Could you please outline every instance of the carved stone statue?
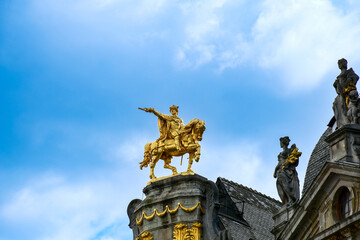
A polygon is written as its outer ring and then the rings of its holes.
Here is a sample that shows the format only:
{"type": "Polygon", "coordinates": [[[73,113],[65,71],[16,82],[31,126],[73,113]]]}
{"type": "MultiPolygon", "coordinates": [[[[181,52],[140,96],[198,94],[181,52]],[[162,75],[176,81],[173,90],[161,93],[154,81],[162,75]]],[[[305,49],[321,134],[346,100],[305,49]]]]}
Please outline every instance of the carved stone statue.
{"type": "Polygon", "coordinates": [[[349,104],[347,113],[347,117],[349,121],[349,123],[354,124],[359,124],[360,122],[360,101],[359,96],[357,90],[351,90],[349,94],[349,104]]]}
{"type": "MultiPolygon", "coordinates": [[[[336,97],[334,101],[333,106],[334,113],[338,128],[346,124],[353,123],[349,118],[349,114],[352,114],[354,111],[349,112],[349,105],[351,101],[350,97],[350,93],[356,89],[356,84],[359,78],[356,74],[352,68],[347,69],[347,60],[343,58],[338,61],[338,65],[341,72],[337,77],[333,85],[338,95],[336,97]]],[[[354,101],[355,93],[352,93],[353,103],[354,101]]]]}
{"type": "Polygon", "coordinates": [[[288,146],[291,139],[287,136],[280,138],[280,145],[283,149],[283,151],[279,153],[278,158],[278,163],[275,169],[274,174],[274,178],[277,178],[276,184],[278,193],[281,199],[282,203],[288,207],[293,206],[299,199],[300,195],[298,174],[297,173],[296,168],[299,162],[299,158],[302,153],[298,151],[298,149],[294,143],[289,149],[288,146]]]}
{"type": "Polygon", "coordinates": [[[186,125],[183,124],[183,120],[178,117],[178,106],[174,105],[170,107],[171,116],[159,112],[152,108],[138,108],[141,110],[152,113],[158,117],[158,125],[160,133],[160,136],[155,142],[145,144],[144,159],[140,164],[140,169],[149,165],[150,165],[150,179],[155,180],[154,170],[155,166],[159,159],[164,160],[164,168],[172,169],[173,175],[178,174],[176,167],[170,165],[173,156],[182,156],[187,153],[189,153],[189,162],[187,172],[187,174],[194,174],[191,168],[194,159],[198,162],[200,158],[200,149],[201,147],[199,143],[202,139],[203,132],[205,131],[205,122],[198,119],[193,119],[186,125]]]}

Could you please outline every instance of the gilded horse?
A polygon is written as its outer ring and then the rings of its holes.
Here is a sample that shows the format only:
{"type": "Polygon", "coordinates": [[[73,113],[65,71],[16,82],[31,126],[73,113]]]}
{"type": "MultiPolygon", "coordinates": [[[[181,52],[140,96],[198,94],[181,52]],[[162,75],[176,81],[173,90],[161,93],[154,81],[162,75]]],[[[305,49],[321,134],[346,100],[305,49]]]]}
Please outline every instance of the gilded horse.
{"type": "Polygon", "coordinates": [[[164,168],[171,169],[174,176],[178,173],[176,167],[170,165],[173,156],[182,156],[187,153],[189,154],[189,161],[187,171],[190,174],[195,174],[191,169],[192,164],[194,159],[197,163],[200,158],[200,151],[201,147],[199,143],[202,139],[203,132],[205,131],[205,122],[198,119],[193,119],[186,125],[182,128],[180,135],[180,149],[178,150],[175,144],[175,139],[167,139],[163,140],[159,139],[153,142],[145,144],[144,156],[144,160],[140,164],[140,169],[149,165],[150,165],[150,180],[156,179],[154,173],[154,169],[157,163],[160,159],[164,160],[164,168]]]}

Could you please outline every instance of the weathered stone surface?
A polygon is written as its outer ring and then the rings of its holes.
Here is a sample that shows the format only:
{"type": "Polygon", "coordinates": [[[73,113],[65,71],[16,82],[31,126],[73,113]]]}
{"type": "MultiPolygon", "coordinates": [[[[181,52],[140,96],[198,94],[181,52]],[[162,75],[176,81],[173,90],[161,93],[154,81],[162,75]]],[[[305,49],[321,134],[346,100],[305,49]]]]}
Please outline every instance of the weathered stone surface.
{"type": "MultiPolygon", "coordinates": [[[[129,225],[133,230],[134,234],[141,234],[146,231],[152,233],[154,239],[159,240],[164,240],[173,239],[173,232],[175,225],[180,223],[187,224],[189,228],[193,223],[201,223],[203,228],[203,239],[212,240],[216,240],[220,239],[220,231],[218,225],[217,215],[218,205],[218,190],[215,184],[205,178],[198,175],[189,175],[185,176],[176,176],[153,182],[142,190],[146,196],[144,200],[140,202],[133,200],[127,209],[132,209],[136,205],[133,212],[129,214],[131,224],[135,222],[135,225],[129,225]],[[136,223],[135,217],[139,221],[144,213],[148,216],[154,215],[154,209],[158,210],[152,219],[148,220],[144,218],[142,224],[136,223]],[[167,209],[168,205],[168,211],[164,211],[167,209]],[[179,208],[179,202],[181,205],[179,208]]],[[[134,239],[138,236],[134,235],[134,239]]]]}
{"type": "Polygon", "coordinates": [[[360,124],[348,124],[335,131],[331,134],[325,139],[330,145],[330,162],[341,162],[360,163],[360,124]]]}
{"type": "Polygon", "coordinates": [[[290,220],[294,213],[295,207],[296,206],[290,207],[290,208],[285,205],[283,205],[283,207],[277,211],[278,212],[273,215],[274,223],[274,227],[272,231],[270,231],[274,234],[275,238],[276,239],[288,221],[290,220]]]}
{"type": "MultiPolygon", "coordinates": [[[[137,228],[136,221],[135,209],[141,202],[141,200],[139,199],[133,199],[129,204],[127,209],[127,213],[130,221],[129,226],[133,231],[133,236],[138,236],[139,234],[139,229],[137,228]]],[[[135,237],[134,238],[135,240],[135,237]]]]}

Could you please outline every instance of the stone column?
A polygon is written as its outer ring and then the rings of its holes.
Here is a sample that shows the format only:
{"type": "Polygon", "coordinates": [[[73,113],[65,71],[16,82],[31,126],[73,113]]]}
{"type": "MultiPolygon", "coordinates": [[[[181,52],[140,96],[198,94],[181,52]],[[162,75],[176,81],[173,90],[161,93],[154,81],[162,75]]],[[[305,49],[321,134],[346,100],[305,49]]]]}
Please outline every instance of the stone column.
{"type": "Polygon", "coordinates": [[[143,191],[146,197],[143,201],[138,200],[134,200],[129,204],[128,211],[130,222],[130,226],[133,230],[134,235],[134,239],[143,240],[179,240],[188,239],[201,240],[199,239],[214,240],[219,239],[219,231],[217,218],[218,202],[218,190],[215,184],[205,178],[198,175],[188,175],[184,176],[180,175],[156,181],[145,187],[143,191]]]}

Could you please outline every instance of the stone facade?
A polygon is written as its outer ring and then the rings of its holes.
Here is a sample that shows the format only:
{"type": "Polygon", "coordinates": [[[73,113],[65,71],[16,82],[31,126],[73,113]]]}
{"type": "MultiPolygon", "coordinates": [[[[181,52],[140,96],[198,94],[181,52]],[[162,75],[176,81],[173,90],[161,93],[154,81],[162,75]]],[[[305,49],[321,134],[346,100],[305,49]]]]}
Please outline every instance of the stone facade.
{"type": "Polygon", "coordinates": [[[130,220],[129,226],[133,231],[133,240],[186,240],[190,239],[195,240],[245,240],[254,239],[273,240],[271,230],[275,224],[271,216],[282,206],[280,202],[256,191],[223,178],[218,178],[216,183],[198,175],[189,175],[187,176],[177,176],[153,182],[142,190],[147,197],[143,200],[135,199],[128,205],[128,213],[130,220]]]}
{"type": "MultiPolygon", "coordinates": [[[[338,61],[341,72],[334,82],[334,86],[338,95],[333,104],[334,116],[312,152],[307,168],[301,199],[299,192],[299,180],[295,169],[301,152],[297,151],[296,144],[289,148],[290,137],[284,137],[280,139],[283,150],[278,157],[279,163],[275,170],[274,177],[278,177],[277,188],[283,204],[252,189],[222,178],[218,178],[216,184],[199,175],[176,175],[162,179],[158,179],[152,174],[153,180],[143,191],[147,197],[143,200],[135,199],[128,205],[129,225],[133,232],[133,240],[293,240],[360,240],[360,99],[356,88],[356,84],[359,78],[351,68],[347,70],[347,62],[344,58],[338,61]]],[[[189,165],[188,173],[193,174],[189,165]]],[[[143,166],[148,166],[146,160],[143,166]]]]}
{"type": "Polygon", "coordinates": [[[360,133],[360,129],[359,125],[347,124],[336,130],[330,126],[320,139],[310,159],[305,180],[303,195],[298,205],[291,209],[283,208],[274,215],[275,225],[273,232],[277,240],[300,240],[304,239],[319,240],[333,240],[337,239],[348,240],[360,240],[360,167],[357,149],[357,143],[360,133]],[[321,152],[323,157],[318,157],[321,152]],[[328,153],[323,152],[327,149],[328,153]]]}
{"type": "Polygon", "coordinates": [[[320,138],[311,155],[307,169],[301,198],[298,204],[290,207],[284,206],[278,201],[256,191],[223,178],[218,178],[216,184],[199,175],[175,176],[153,182],[144,188],[145,200],[134,199],[129,205],[128,213],[134,240],[250,240],[308,240],[360,240],[360,166],[358,154],[358,144],[360,136],[360,125],[351,124],[345,125],[338,129],[334,127],[335,121],[331,121],[329,126],[320,138]]]}

